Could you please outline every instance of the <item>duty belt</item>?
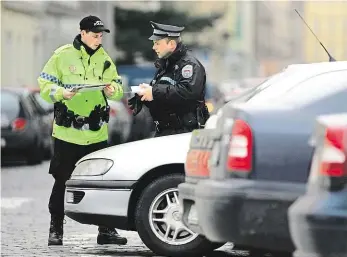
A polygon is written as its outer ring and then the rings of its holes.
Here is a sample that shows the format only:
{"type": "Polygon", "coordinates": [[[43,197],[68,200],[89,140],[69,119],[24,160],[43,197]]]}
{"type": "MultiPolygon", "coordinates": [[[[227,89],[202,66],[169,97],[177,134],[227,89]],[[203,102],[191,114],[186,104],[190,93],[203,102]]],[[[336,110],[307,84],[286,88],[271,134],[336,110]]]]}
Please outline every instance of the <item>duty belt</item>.
{"type": "MultiPolygon", "coordinates": [[[[89,117],[80,116],[78,115],[77,117],[76,115],[72,121],[72,127],[76,128],[74,129],[85,130],[92,130],[89,124],[90,124],[89,117]]],[[[106,121],[103,121],[101,117],[98,123],[97,121],[94,125],[101,128],[102,125],[106,123],[106,121]]]]}
{"type": "Polygon", "coordinates": [[[179,129],[183,127],[183,125],[180,118],[177,114],[170,114],[167,116],[169,117],[164,120],[154,120],[155,128],[156,126],[156,131],[160,133],[162,131],[166,129],[179,129]]]}
{"type": "Polygon", "coordinates": [[[100,129],[103,124],[109,122],[109,105],[101,108],[100,105],[96,106],[91,112],[89,117],[81,116],[82,115],[77,115],[72,111],[67,109],[66,105],[59,102],[54,104],[54,111],[55,123],[59,126],[63,126],[68,128],[71,127],[81,130],[89,130],[96,131],[100,129]]]}

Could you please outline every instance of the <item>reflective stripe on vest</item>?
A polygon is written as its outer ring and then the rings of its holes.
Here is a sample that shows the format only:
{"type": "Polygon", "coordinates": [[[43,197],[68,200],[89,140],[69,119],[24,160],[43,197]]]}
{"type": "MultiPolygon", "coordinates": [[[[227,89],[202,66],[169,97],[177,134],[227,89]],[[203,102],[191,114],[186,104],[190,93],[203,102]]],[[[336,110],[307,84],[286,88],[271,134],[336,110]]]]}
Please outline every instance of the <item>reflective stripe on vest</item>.
{"type": "Polygon", "coordinates": [[[44,79],[54,83],[54,84],[61,85],[62,83],[59,79],[52,75],[48,74],[44,72],[43,71],[40,75],[40,77],[44,79]]]}
{"type": "Polygon", "coordinates": [[[176,85],[177,82],[174,80],[168,77],[162,77],[158,80],[161,81],[166,81],[170,83],[172,85],[176,85]]]}
{"type": "Polygon", "coordinates": [[[53,103],[55,103],[58,101],[54,98],[56,97],[54,96],[57,90],[58,86],[56,85],[52,85],[49,95],[49,96],[53,103]]]}
{"type": "MultiPolygon", "coordinates": [[[[57,85],[64,87],[66,89],[70,89],[75,87],[84,86],[84,84],[63,84],[59,79],[52,75],[42,72],[40,75],[40,77],[57,85]]],[[[121,84],[122,86],[122,80],[120,79],[114,79],[113,81],[118,84],[121,84]]],[[[51,93],[53,94],[52,91],[51,93]]],[[[55,89],[56,91],[56,88],[55,89]]]]}

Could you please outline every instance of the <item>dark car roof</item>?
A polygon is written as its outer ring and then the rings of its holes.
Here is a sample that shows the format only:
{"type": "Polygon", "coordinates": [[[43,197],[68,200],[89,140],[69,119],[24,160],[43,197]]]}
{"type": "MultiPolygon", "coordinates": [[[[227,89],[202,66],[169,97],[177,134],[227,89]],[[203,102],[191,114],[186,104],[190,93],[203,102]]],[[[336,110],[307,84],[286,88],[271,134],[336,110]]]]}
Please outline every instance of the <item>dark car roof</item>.
{"type": "Polygon", "coordinates": [[[260,91],[265,91],[269,88],[268,92],[275,91],[279,91],[275,94],[282,95],[286,93],[288,89],[293,88],[293,85],[297,85],[298,83],[315,76],[321,74],[333,72],[338,71],[347,70],[347,62],[340,62],[330,63],[329,62],[306,64],[297,64],[289,66],[281,72],[274,75],[269,78],[259,85],[251,89],[244,92],[234,99],[225,105],[226,109],[237,104],[238,106],[249,107],[251,105],[256,108],[265,107],[264,105],[268,105],[269,108],[278,108],[282,101],[278,101],[277,103],[267,101],[263,101],[254,103],[247,101],[252,97],[263,93],[260,91]],[[271,87],[271,86],[276,84],[276,87],[271,87]]]}
{"type": "Polygon", "coordinates": [[[18,94],[22,94],[28,92],[29,92],[29,90],[25,88],[19,87],[1,87],[1,90],[4,91],[8,91],[18,94]]]}
{"type": "Polygon", "coordinates": [[[25,96],[31,93],[41,92],[39,88],[31,87],[16,87],[2,86],[1,89],[1,91],[4,91],[11,92],[20,96],[25,96]]]}

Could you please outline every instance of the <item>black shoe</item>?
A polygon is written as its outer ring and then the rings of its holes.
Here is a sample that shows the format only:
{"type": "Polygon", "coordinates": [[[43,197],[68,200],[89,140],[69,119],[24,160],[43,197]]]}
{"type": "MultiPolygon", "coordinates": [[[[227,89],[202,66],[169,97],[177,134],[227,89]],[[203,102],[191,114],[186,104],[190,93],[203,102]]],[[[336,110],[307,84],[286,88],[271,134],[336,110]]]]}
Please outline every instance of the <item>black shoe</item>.
{"type": "Polygon", "coordinates": [[[125,245],[127,244],[127,240],[125,237],[121,237],[117,232],[115,229],[112,229],[103,227],[99,227],[99,232],[97,238],[97,244],[103,245],[104,244],[110,244],[125,245]]]}
{"type": "Polygon", "coordinates": [[[50,225],[48,242],[48,246],[55,245],[63,245],[63,220],[59,219],[52,218],[51,221],[50,225]]]}

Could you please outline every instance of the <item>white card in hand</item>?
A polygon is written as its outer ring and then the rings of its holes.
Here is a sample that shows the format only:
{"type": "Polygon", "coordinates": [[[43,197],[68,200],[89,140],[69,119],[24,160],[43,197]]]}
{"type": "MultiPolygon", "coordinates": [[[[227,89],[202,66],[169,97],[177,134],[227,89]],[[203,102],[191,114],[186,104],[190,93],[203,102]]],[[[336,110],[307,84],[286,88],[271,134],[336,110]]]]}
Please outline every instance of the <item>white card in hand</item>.
{"type": "Polygon", "coordinates": [[[134,93],[138,93],[142,91],[142,87],[141,89],[140,86],[131,86],[131,91],[134,93]]]}
{"type": "Polygon", "coordinates": [[[76,86],[70,89],[68,89],[72,92],[85,92],[92,91],[103,90],[107,85],[105,84],[103,85],[84,85],[76,86]]]}

